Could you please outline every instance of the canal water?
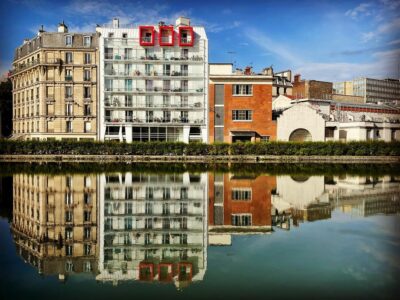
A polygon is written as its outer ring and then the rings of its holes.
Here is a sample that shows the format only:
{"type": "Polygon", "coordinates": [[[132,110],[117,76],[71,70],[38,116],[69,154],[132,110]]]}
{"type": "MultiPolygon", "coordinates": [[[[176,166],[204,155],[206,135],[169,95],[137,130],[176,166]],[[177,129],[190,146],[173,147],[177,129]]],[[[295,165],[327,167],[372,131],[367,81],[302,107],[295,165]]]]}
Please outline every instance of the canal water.
{"type": "Polygon", "coordinates": [[[397,171],[385,173],[385,167],[381,167],[377,173],[352,168],[308,169],[279,168],[255,170],[251,167],[212,169],[178,167],[145,169],[134,166],[101,170],[101,166],[91,170],[59,166],[55,169],[14,167],[9,165],[0,174],[0,299],[214,299],[321,298],[325,299],[350,298],[395,298],[399,290],[400,258],[400,175],[397,171]]]}

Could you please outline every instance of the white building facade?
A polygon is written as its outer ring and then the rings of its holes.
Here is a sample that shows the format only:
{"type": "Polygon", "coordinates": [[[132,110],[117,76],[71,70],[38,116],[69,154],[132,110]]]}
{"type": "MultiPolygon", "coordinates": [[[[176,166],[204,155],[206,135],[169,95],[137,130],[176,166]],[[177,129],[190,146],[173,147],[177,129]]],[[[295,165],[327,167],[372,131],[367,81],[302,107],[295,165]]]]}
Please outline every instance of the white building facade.
{"type": "Polygon", "coordinates": [[[156,174],[133,173],[127,172],[101,175],[98,182],[99,192],[99,218],[100,222],[99,235],[99,273],[96,279],[103,282],[115,282],[131,280],[169,282],[173,283],[178,287],[196,281],[203,280],[207,267],[207,258],[208,182],[206,173],[156,174]]]}
{"type": "Polygon", "coordinates": [[[99,44],[100,54],[99,71],[99,126],[98,130],[99,140],[140,141],[180,141],[184,142],[195,141],[208,142],[208,42],[204,27],[190,26],[190,20],[182,17],[176,21],[176,25],[166,25],[161,22],[156,26],[152,25],[140,26],[132,28],[120,28],[118,19],[114,19],[112,27],[97,27],[96,31],[101,34],[99,44]]]}
{"type": "Polygon", "coordinates": [[[284,141],[358,141],[379,140],[388,142],[400,140],[400,110],[389,106],[370,104],[362,104],[340,103],[328,100],[313,100],[307,99],[299,101],[292,101],[288,98],[285,99],[281,96],[275,100],[274,106],[274,112],[277,116],[277,140],[284,141]]]}

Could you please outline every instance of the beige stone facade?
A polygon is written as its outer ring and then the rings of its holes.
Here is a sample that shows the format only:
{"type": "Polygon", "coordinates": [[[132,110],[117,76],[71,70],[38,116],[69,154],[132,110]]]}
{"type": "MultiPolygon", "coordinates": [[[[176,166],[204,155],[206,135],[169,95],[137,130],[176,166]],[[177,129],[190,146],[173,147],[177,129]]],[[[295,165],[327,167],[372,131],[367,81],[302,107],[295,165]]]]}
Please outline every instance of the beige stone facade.
{"type": "Polygon", "coordinates": [[[60,23],[59,32],[48,32],[40,31],[35,38],[25,41],[23,45],[16,49],[11,76],[13,87],[13,137],[17,139],[37,140],[64,139],[82,140],[87,139],[96,140],[97,124],[96,117],[97,107],[98,35],[94,33],[69,33],[67,27],[60,23]]]}
{"type": "Polygon", "coordinates": [[[58,275],[63,280],[67,274],[85,272],[96,273],[98,252],[97,239],[97,186],[96,175],[79,175],[69,176],[61,175],[57,176],[18,174],[13,176],[13,214],[12,229],[14,241],[19,254],[32,265],[36,267],[39,273],[46,275],[58,275]]]}

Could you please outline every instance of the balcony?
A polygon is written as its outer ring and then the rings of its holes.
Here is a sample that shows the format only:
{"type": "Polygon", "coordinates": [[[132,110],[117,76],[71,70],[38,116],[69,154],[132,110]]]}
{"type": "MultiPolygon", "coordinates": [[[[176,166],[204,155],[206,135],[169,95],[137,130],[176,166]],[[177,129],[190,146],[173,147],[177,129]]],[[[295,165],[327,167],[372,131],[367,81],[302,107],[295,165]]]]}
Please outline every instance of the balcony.
{"type": "Polygon", "coordinates": [[[139,26],[139,42],[141,46],[154,46],[155,37],[155,33],[154,26],[139,26]]]}
{"type": "Polygon", "coordinates": [[[14,75],[18,73],[33,67],[40,65],[61,65],[62,63],[61,59],[48,59],[46,60],[35,60],[28,63],[22,63],[15,66],[13,70],[10,71],[11,75],[14,75]]]}
{"type": "Polygon", "coordinates": [[[71,75],[66,75],[65,77],[65,81],[72,81],[73,80],[73,76],[71,75]]]}
{"type": "Polygon", "coordinates": [[[174,46],[174,34],[175,36],[174,27],[172,26],[160,26],[159,29],[160,34],[159,35],[159,45],[162,46],[174,46]]]}
{"type": "Polygon", "coordinates": [[[130,89],[122,88],[105,88],[105,93],[119,93],[140,94],[201,94],[205,93],[203,88],[192,89],[176,88],[168,89],[164,89],[161,87],[149,87],[145,89],[141,88],[134,88],[130,89]]]}
{"type": "Polygon", "coordinates": [[[204,120],[202,119],[190,119],[186,117],[171,118],[155,117],[142,118],[134,117],[128,116],[130,117],[122,118],[117,118],[105,117],[105,122],[109,123],[120,124],[126,123],[141,124],[152,124],[167,125],[190,124],[200,125],[204,124],[204,120]]]}
{"type": "Polygon", "coordinates": [[[189,26],[182,26],[180,27],[179,28],[179,38],[178,36],[179,46],[182,47],[192,47],[194,44],[194,34],[193,27],[189,26]]]}

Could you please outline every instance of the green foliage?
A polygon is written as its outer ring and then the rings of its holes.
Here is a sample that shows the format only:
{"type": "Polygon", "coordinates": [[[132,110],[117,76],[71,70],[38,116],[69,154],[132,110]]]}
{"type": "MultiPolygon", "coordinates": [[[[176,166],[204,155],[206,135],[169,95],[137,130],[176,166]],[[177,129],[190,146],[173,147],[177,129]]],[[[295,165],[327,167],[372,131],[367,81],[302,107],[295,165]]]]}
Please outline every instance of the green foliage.
{"type": "Polygon", "coordinates": [[[351,156],[396,156],[400,155],[400,142],[392,142],[388,143],[379,141],[357,142],[342,143],[338,142],[271,142],[249,143],[235,143],[231,144],[221,143],[210,144],[196,143],[188,143],[159,142],[143,143],[137,142],[131,143],[78,141],[24,141],[0,140],[0,154],[39,155],[125,155],[174,156],[203,156],[252,155],[258,156],[271,155],[322,156],[342,155],[351,156]]]}

